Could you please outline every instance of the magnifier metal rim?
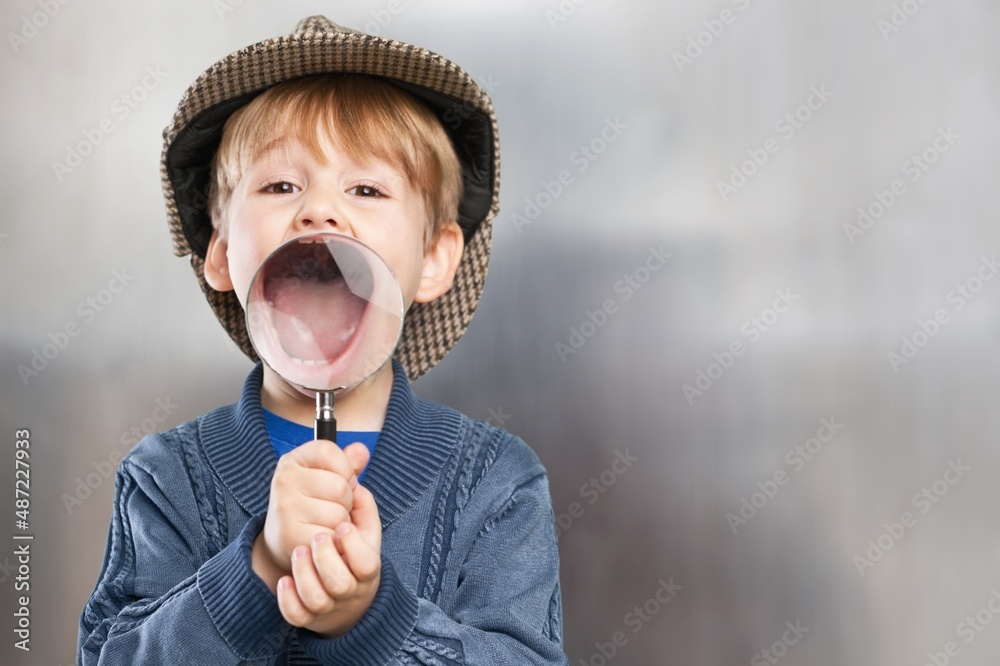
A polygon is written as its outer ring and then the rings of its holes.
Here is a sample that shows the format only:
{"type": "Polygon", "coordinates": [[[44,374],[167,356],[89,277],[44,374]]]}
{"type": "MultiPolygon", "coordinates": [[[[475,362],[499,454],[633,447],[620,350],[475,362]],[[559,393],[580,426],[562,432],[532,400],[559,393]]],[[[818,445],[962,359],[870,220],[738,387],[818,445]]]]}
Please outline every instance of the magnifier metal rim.
{"type": "Polygon", "coordinates": [[[315,232],[295,237],[283,243],[273,250],[259,265],[251,280],[246,297],[246,307],[244,308],[245,322],[249,340],[263,363],[287,382],[304,390],[316,392],[329,392],[346,391],[364,382],[391,360],[398,345],[402,334],[406,309],[398,279],[392,268],[375,250],[365,243],[345,234],[333,232],[315,232]],[[304,239],[315,237],[332,237],[355,244],[370,252],[382,262],[388,270],[393,279],[393,283],[402,308],[400,315],[399,327],[396,333],[394,341],[385,360],[373,369],[366,375],[353,383],[332,388],[320,388],[308,387],[290,380],[276,370],[257,346],[254,341],[253,328],[250,322],[250,299],[261,271],[271,258],[286,247],[294,243],[300,242],[304,239]]]}

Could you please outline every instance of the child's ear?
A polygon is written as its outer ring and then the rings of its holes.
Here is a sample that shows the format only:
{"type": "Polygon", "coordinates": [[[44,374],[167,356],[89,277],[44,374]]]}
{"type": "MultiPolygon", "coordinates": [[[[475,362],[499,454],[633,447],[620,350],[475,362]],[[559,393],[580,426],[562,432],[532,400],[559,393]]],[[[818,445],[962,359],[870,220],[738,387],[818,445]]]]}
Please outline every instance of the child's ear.
{"type": "Polygon", "coordinates": [[[214,227],[205,258],[204,271],[206,282],[214,289],[221,292],[230,291],[235,289],[229,273],[228,258],[228,244],[219,234],[218,227],[214,227]]]}
{"type": "Polygon", "coordinates": [[[414,298],[415,302],[424,303],[433,301],[451,288],[459,265],[464,248],[464,237],[460,226],[453,221],[443,225],[431,246],[425,254],[420,284],[414,298]]]}

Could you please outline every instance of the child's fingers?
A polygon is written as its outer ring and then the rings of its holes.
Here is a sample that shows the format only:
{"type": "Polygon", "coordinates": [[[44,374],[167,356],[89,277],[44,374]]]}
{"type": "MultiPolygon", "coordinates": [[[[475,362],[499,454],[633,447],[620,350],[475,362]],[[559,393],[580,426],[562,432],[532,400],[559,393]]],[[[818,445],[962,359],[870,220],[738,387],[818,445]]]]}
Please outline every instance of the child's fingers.
{"type": "Polygon", "coordinates": [[[355,442],[343,448],[343,451],[351,463],[356,474],[360,475],[369,461],[370,456],[370,452],[366,446],[360,442],[355,442]]]}
{"type": "Polygon", "coordinates": [[[350,508],[353,504],[353,494],[351,505],[345,506],[339,503],[331,501],[309,501],[300,503],[294,507],[297,522],[303,526],[303,530],[308,532],[304,537],[292,541],[292,543],[302,543],[319,529],[328,531],[341,522],[350,518],[350,508]]]}
{"type": "Polygon", "coordinates": [[[316,617],[302,604],[295,587],[295,582],[291,576],[286,575],[279,579],[277,586],[277,600],[281,614],[288,623],[294,626],[304,627],[316,617]]]}
{"type": "Polygon", "coordinates": [[[338,503],[350,509],[353,501],[353,488],[349,479],[330,471],[310,468],[304,468],[297,471],[294,479],[286,482],[297,495],[338,503]]]}
{"type": "Polygon", "coordinates": [[[354,593],[357,588],[357,582],[335,547],[330,534],[326,533],[320,533],[313,539],[312,550],[313,562],[321,583],[327,592],[335,600],[354,593]]]}
{"type": "Polygon", "coordinates": [[[377,552],[381,552],[382,529],[377,505],[371,491],[359,484],[354,490],[353,504],[350,514],[352,522],[368,542],[377,552]]]}
{"type": "Polygon", "coordinates": [[[310,548],[306,546],[298,546],[292,553],[292,573],[299,599],[306,609],[317,615],[327,613],[333,610],[334,600],[326,591],[319,577],[310,554],[310,548]]]}
{"type": "Polygon", "coordinates": [[[279,458],[279,466],[298,465],[302,467],[327,470],[335,473],[346,479],[352,487],[357,484],[357,475],[353,468],[353,463],[337,445],[325,440],[312,440],[293,449],[279,458]]]}
{"type": "Polygon", "coordinates": [[[379,550],[375,550],[358,529],[346,522],[337,526],[336,531],[344,550],[344,559],[349,567],[351,572],[358,582],[365,582],[373,579],[380,570],[381,562],[381,555],[379,550]]]}

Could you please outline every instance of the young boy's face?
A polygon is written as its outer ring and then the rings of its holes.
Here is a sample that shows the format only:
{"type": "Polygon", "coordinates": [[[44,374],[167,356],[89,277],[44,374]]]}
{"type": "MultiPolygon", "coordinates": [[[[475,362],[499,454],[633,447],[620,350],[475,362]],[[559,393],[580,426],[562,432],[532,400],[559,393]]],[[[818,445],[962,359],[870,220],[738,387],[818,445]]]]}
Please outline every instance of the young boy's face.
{"type": "Polygon", "coordinates": [[[407,309],[414,302],[431,301],[449,289],[462,252],[462,234],[457,224],[446,225],[425,254],[423,245],[428,221],[423,198],[405,175],[386,163],[376,160],[363,164],[353,161],[330,140],[324,142],[322,159],[296,139],[280,139],[246,170],[221,213],[228,227],[227,238],[214,231],[206,257],[205,275],[210,285],[221,291],[233,289],[245,309],[247,294],[255,272],[268,255],[286,241],[307,234],[321,232],[343,233],[370,246],[395,271],[407,309]]]}

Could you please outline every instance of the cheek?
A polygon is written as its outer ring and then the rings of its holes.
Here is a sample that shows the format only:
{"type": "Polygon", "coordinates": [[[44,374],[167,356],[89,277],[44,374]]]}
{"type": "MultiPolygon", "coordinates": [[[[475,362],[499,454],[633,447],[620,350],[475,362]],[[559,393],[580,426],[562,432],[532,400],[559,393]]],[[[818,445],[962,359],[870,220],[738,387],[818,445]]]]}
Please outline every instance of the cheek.
{"type": "Polygon", "coordinates": [[[231,278],[237,297],[242,305],[246,307],[246,299],[252,279],[265,257],[259,244],[255,239],[249,239],[241,236],[231,239],[228,249],[228,255],[231,278]]]}
{"type": "Polygon", "coordinates": [[[422,242],[410,234],[408,229],[394,227],[374,234],[370,233],[359,235],[358,239],[371,247],[392,270],[400,287],[405,303],[409,305],[418,288],[423,268],[422,242]]]}
{"type": "Polygon", "coordinates": [[[406,261],[406,278],[399,276],[404,297],[404,301],[408,304],[412,302],[420,285],[423,268],[423,257],[422,252],[409,255],[406,261]]]}

